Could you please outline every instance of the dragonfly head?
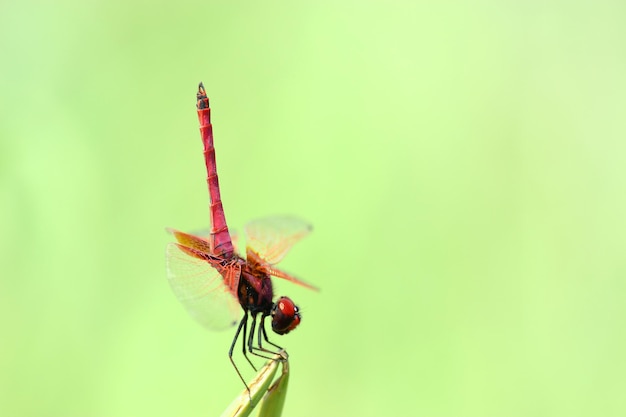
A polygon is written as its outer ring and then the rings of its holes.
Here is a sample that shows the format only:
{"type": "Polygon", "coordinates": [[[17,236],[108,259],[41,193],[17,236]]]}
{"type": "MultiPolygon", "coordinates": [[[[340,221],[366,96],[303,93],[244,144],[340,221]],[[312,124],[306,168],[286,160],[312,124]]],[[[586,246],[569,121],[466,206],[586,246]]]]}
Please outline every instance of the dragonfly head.
{"type": "Polygon", "coordinates": [[[286,334],[297,327],[301,320],[299,309],[289,297],[280,297],[273,307],[271,312],[272,320],[272,327],[273,331],[281,335],[286,334]]]}

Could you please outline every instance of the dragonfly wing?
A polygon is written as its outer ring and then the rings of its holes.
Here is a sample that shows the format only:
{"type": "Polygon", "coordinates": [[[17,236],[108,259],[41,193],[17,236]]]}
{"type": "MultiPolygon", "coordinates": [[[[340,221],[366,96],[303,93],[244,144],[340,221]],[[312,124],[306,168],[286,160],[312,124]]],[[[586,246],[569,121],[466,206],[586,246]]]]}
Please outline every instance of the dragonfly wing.
{"type": "MultiPolygon", "coordinates": [[[[209,241],[210,237],[210,228],[196,230],[189,234],[181,232],[175,229],[168,228],[167,231],[174,235],[177,239],[181,243],[186,246],[190,246],[187,242],[180,240],[186,238],[187,236],[191,236],[199,240],[204,242],[204,245],[209,254],[210,250],[210,245],[209,241]]],[[[235,252],[239,254],[238,247],[238,243],[239,237],[237,231],[229,228],[229,231],[234,248],[235,252]]],[[[196,246],[193,243],[192,247],[196,246]]]]}
{"type": "Polygon", "coordinates": [[[206,236],[202,234],[191,234],[179,231],[179,230],[170,228],[165,229],[174,236],[179,243],[183,246],[194,250],[194,253],[211,254],[210,244],[208,238],[209,238],[208,233],[206,236]]]}
{"type": "Polygon", "coordinates": [[[232,326],[237,323],[241,315],[241,308],[231,288],[237,288],[240,274],[240,265],[234,264],[222,268],[221,272],[214,268],[209,260],[202,258],[205,254],[195,249],[171,242],[167,247],[166,254],[169,283],[175,295],[197,321],[207,328],[214,330],[221,330],[232,326]]]}
{"type": "Polygon", "coordinates": [[[247,251],[254,251],[262,260],[271,265],[276,264],[282,260],[296,242],[300,240],[311,232],[312,228],[310,224],[298,218],[285,216],[279,216],[275,217],[269,217],[252,221],[246,225],[245,230],[247,242],[247,251]]]}

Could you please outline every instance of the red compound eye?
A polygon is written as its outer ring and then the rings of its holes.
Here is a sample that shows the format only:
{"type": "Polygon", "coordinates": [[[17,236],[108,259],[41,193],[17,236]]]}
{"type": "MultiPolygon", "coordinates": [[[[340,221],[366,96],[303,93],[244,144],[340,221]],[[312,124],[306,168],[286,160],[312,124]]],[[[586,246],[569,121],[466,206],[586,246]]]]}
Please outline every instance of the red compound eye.
{"type": "Polygon", "coordinates": [[[294,304],[292,300],[286,297],[280,297],[273,307],[271,315],[272,315],[272,327],[273,331],[279,334],[286,334],[297,327],[301,320],[301,318],[298,307],[294,304]]]}

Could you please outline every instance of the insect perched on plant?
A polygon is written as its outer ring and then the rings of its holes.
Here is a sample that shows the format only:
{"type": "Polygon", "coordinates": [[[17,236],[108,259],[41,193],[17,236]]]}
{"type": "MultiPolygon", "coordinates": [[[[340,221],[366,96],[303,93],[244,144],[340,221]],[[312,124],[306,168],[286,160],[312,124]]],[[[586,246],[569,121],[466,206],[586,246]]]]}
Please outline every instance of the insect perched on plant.
{"type": "Polygon", "coordinates": [[[274,303],[271,277],[281,278],[314,290],[318,289],[275,267],[280,262],[295,243],[310,233],[312,227],[304,221],[291,217],[271,217],[249,222],[245,228],[247,243],[245,258],[237,254],[227,225],[221,200],[216,165],[209,102],[203,84],[200,83],[197,95],[197,110],[203,144],[210,200],[211,229],[208,236],[195,235],[168,228],[178,242],[167,244],[167,265],[169,281],[174,292],[193,317],[207,328],[222,329],[239,324],[228,353],[230,360],[242,381],[247,385],[233,359],[233,351],[238,338],[242,335],[243,354],[249,363],[255,368],[245,351],[264,358],[279,353],[262,346],[263,340],[280,351],[286,360],[286,354],[281,347],[269,341],[265,327],[265,317],[271,317],[273,331],[281,335],[288,333],[297,327],[301,320],[299,308],[287,297],[281,297],[274,303]],[[249,334],[247,325],[251,317],[249,334]],[[256,328],[259,315],[261,320],[256,328]],[[255,341],[255,329],[258,337],[255,341]]]}

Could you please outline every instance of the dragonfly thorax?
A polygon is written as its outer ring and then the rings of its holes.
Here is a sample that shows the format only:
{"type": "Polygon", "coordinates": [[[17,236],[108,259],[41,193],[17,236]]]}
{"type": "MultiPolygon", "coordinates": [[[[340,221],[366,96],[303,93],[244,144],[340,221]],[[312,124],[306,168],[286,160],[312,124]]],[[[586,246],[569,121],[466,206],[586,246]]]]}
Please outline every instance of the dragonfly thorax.
{"type": "Polygon", "coordinates": [[[244,310],[249,312],[254,315],[260,313],[264,316],[270,315],[273,305],[273,290],[272,283],[270,276],[254,268],[251,268],[249,264],[245,264],[242,269],[239,284],[238,293],[238,297],[240,304],[244,310]]]}

